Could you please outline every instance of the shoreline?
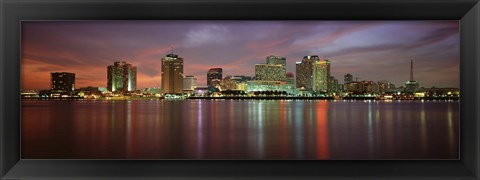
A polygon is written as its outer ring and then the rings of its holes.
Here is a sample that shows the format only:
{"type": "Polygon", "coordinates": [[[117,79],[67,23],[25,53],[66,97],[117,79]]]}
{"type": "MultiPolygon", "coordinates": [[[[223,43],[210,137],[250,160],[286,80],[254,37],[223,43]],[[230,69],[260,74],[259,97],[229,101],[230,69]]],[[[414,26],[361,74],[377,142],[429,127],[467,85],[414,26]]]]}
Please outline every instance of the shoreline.
{"type": "Polygon", "coordinates": [[[85,100],[89,100],[112,101],[117,101],[140,100],[316,100],[339,101],[343,100],[348,101],[363,101],[365,100],[382,101],[436,101],[438,100],[443,101],[450,100],[459,102],[460,98],[427,98],[405,99],[378,99],[375,97],[353,97],[338,99],[333,98],[335,97],[198,97],[178,98],[174,99],[154,97],[148,97],[126,98],[110,98],[112,99],[104,98],[99,98],[95,99],[75,97],[64,97],[62,98],[21,98],[21,100],[44,100],[48,101],[49,100],[58,101],[85,100]]]}

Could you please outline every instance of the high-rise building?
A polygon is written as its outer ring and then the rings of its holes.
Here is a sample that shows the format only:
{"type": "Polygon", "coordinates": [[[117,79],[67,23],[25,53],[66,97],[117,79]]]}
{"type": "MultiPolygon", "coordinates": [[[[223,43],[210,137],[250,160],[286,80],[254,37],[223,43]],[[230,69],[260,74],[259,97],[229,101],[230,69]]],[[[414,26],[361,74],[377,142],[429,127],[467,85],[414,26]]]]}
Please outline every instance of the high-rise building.
{"type": "Polygon", "coordinates": [[[116,92],[122,92],[132,91],[136,90],[136,74],[137,70],[136,67],[126,62],[114,62],[114,65],[112,65],[108,66],[107,71],[107,78],[108,82],[107,87],[109,91],[116,92]]]}
{"type": "Polygon", "coordinates": [[[183,78],[183,89],[186,90],[192,90],[192,91],[196,88],[197,82],[197,78],[196,78],[193,76],[187,76],[183,78]]]}
{"type": "Polygon", "coordinates": [[[207,73],[207,86],[210,87],[214,87],[218,85],[222,79],[223,68],[211,68],[207,73]]]}
{"type": "Polygon", "coordinates": [[[330,83],[329,87],[329,91],[332,92],[337,92],[339,89],[338,78],[337,80],[334,76],[330,76],[329,83],[330,83]]]}
{"type": "Polygon", "coordinates": [[[161,84],[162,88],[162,92],[165,94],[179,94],[183,92],[183,58],[179,57],[179,56],[172,53],[173,54],[169,54],[162,58],[161,63],[162,71],[161,75],[162,77],[161,84]]]}
{"type": "Polygon", "coordinates": [[[330,90],[330,86],[329,82],[330,78],[330,61],[325,59],[326,60],[318,60],[313,62],[312,84],[312,89],[313,91],[322,92],[327,92],[330,90]]]}
{"type": "Polygon", "coordinates": [[[54,72],[52,73],[51,74],[51,90],[54,91],[61,92],[65,92],[66,94],[73,95],[75,87],[75,73],[63,72],[54,72]]]}
{"type": "Polygon", "coordinates": [[[286,79],[286,75],[283,65],[279,64],[256,64],[255,67],[255,78],[256,80],[271,81],[285,81],[286,79]]]}
{"type": "Polygon", "coordinates": [[[344,75],[344,84],[345,84],[349,83],[353,81],[353,76],[351,74],[348,74],[344,75]]]}
{"type": "Polygon", "coordinates": [[[296,88],[303,88],[309,90],[311,90],[312,86],[311,87],[312,78],[313,66],[313,62],[319,60],[319,56],[313,55],[315,56],[304,56],[301,62],[296,62],[296,88]]]}
{"type": "Polygon", "coordinates": [[[286,59],[285,57],[281,57],[271,55],[266,58],[266,63],[268,64],[277,65],[281,65],[282,67],[281,75],[285,77],[279,81],[285,81],[286,79],[286,59]]]}
{"type": "Polygon", "coordinates": [[[282,57],[270,55],[270,57],[269,55],[266,59],[267,64],[280,64],[286,66],[286,58],[284,57],[282,57]]]}
{"type": "Polygon", "coordinates": [[[413,60],[411,60],[410,76],[410,80],[408,81],[406,81],[405,86],[405,91],[411,93],[413,93],[418,90],[419,86],[419,83],[418,82],[414,80],[413,73],[413,60]]]}
{"type": "Polygon", "coordinates": [[[276,56],[271,55],[266,58],[266,64],[256,64],[255,67],[255,78],[256,80],[269,81],[280,81],[285,82],[286,80],[286,58],[282,57],[276,56]]]}

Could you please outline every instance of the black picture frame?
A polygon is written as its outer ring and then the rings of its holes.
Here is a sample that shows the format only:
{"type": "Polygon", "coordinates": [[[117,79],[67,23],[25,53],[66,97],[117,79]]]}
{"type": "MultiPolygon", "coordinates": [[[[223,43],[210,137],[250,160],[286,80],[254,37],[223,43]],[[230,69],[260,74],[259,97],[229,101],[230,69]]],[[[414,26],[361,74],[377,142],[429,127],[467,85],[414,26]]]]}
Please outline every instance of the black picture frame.
{"type": "Polygon", "coordinates": [[[478,0],[392,0],[388,1],[378,0],[281,0],[155,0],[117,0],[113,1],[101,0],[0,0],[0,37],[1,41],[0,56],[0,135],[0,179],[70,179],[74,178],[83,179],[93,178],[112,179],[149,179],[153,178],[178,179],[361,179],[443,179],[467,180],[480,179],[479,109],[480,31],[480,4],[478,0]],[[460,20],[461,57],[460,68],[461,109],[460,134],[460,160],[375,160],[335,161],[297,160],[20,160],[20,20],[153,20],[155,19],[184,20],[442,20],[460,20]]]}

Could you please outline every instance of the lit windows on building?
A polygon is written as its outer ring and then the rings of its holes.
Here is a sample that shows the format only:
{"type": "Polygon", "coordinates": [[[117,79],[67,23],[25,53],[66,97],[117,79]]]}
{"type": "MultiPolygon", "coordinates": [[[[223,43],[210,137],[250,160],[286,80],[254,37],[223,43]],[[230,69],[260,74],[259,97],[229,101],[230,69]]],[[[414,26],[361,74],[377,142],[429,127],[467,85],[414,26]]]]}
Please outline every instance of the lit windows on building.
{"type": "Polygon", "coordinates": [[[193,91],[196,88],[197,84],[197,78],[196,78],[193,76],[187,76],[183,78],[183,89],[185,90],[189,90],[193,91]]]}
{"type": "Polygon", "coordinates": [[[162,77],[161,82],[162,90],[164,94],[179,94],[183,93],[183,58],[182,58],[177,55],[173,54],[169,54],[162,58],[161,63],[161,71],[162,69],[161,75],[162,77]]]}
{"type": "Polygon", "coordinates": [[[336,77],[330,76],[329,83],[329,92],[337,92],[339,90],[339,86],[338,79],[334,78],[336,77]]]}
{"type": "Polygon", "coordinates": [[[347,83],[345,84],[345,88],[347,92],[354,93],[378,93],[379,91],[378,84],[372,81],[364,81],[356,82],[358,81],[353,81],[349,83],[347,83]]]}
{"type": "Polygon", "coordinates": [[[254,81],[247,81],[246,92],[266,91],[284,91],[288,93],[289,94],[294,94],[296,93],[295,88],[292,84],[287,84],[286,82],[276,81],[266,81],[256,80],[254,81]]]}
{"type": "Polygon", "coordinates": [[[313,63],[312,82],[312,90],[318,92],[327,92],[330,90],[330,86],[329,82],[330,78],[330,61],[328,60],[322,60],[320,61],[314,61],[313,63]]]}
{"type": "Polygon", "coordinates": [[[378,91],[380,93],[391,92],[391,88],[392,89],[396,88],[389,82],[385,80],[379,80],[381,81],[377,81],[378,91]]]}
{"type": "Polygon", "coordinates": [[[55,72],[51,73],[51,88],[52,92],[56,92],[62,94],[68,95],[71,96],[74,94],[75,86],[75,73],[63,72],[55,72]]]}
{"type": "Polygon", "coordinates": [[[285,57],[281,57],[271,55],[266,58],[266,63],[268,64],[277,65],[281,65],[282,67],[281,73],[283,77],[279,80],[282,81],[286,81],[286,59],[285,57]]]}
{"type": "Polygon", "coordinates": [[[136,80],[137,68],[134,66],[126,62],[114,62],[114,65],[111,65],[107,67],[107,87],[109,91],[115,92],[119,92],[123,93],[136,90],[136,80]]]}
{"type": "Polygon", "coordinates": [[[256,64],[255,67],[255,78],[256,80],[271,81],[285,81],[286,79],[286,74],[284,74],[283,66],[279,64],[256,64]]]}
{"type": "Polygon", "coordinates": [[[222,79],[223,75],[223,69],[221,68],[211,68],[207,73],[207,86],[210,87],[214,87],[218,85],[222,79]]]}
{"type": "Polygon", "coordinates": [[[319,60],[319,56],[313,55],[315,56],[304,56],[301,62],[296,62],[296,88],[304,89],[307,90],[311,90],[312,86],[312,80],[313,66],[313,62],[319,60]]]}

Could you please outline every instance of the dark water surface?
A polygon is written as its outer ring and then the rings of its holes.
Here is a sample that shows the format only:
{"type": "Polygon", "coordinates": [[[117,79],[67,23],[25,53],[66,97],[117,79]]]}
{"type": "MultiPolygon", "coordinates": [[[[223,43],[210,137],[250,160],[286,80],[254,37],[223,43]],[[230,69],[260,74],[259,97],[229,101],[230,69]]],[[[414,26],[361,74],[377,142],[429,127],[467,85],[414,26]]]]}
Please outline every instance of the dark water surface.
{"type": "Polygon", "coordinates": [[[21,147],[22,159],[96,159],[100,158],[127,159],[457,159],[459,155],[459,101],[393,101],[389,102],[379,101],[268,100],[189,100],[177,101],[155,100],[111,101],[81,100],[67,101],[45,101],[23,100],[22,104],[21,147]]]}

